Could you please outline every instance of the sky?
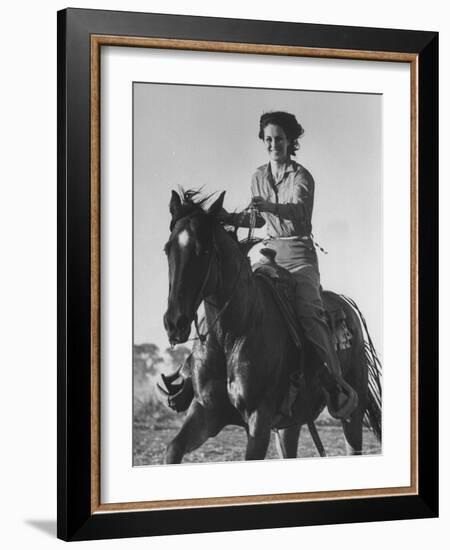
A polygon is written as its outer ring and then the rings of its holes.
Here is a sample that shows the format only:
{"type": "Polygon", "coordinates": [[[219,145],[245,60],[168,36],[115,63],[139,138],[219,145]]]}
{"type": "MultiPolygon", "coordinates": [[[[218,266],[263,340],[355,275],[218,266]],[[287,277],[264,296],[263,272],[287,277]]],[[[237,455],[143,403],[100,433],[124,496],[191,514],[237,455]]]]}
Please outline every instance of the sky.
{"type": "Polygon", "coordinates": [[[133,158],[134,180],[134,340],[136,344],[151,342],[165,350],[168,343],[162,320],[167,304],[168,286],[168,269],[163,247],[169,236],[169,202],[172,189],[202,187],[206,193],[226,191],[224,206],[228,211],[239,210],[249,203],[251,177],[256,168],[268,161],[262,141],[258,137],[260,115],[265,111],[284,110],[294,113],[305,130],[295,160],[307,168],[313,176],[316,184],[313,220],[313,232],[316,240],[329,254],[318,253],[322,287],[347,295],[357,302],[364,315],[378,352],[382,353],[381,331],[382,315],[382,167],[381,121],[382,96],[373,94],[164,84],[133,83],[134,129],[133,158]]]}

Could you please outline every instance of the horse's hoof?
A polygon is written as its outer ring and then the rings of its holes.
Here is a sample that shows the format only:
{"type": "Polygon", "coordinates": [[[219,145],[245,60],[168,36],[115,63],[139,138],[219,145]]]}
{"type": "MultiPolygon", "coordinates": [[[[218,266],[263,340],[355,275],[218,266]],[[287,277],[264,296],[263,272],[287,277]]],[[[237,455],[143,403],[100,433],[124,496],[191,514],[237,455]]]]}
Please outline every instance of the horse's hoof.
{"type": "Polygon", "coordinates": [[[170,389],[170,387],[176,379],[180,376],[180,372],[182,368],[182,365],[179,365],[179,366],[175,372],[170,375],[165,375],[161,372],[161,378],[167,388],[170,389]]]}
{"type": "Polygon", "coordinates": [[[183,379],[183,382],[179,386],[179,390],[174,394],[168,396],[167,402],[169,407],[176,412],[182,412],[186,411],[189,407],[194,397],[194,393],[193,386],[191,378],[183,379]]]}

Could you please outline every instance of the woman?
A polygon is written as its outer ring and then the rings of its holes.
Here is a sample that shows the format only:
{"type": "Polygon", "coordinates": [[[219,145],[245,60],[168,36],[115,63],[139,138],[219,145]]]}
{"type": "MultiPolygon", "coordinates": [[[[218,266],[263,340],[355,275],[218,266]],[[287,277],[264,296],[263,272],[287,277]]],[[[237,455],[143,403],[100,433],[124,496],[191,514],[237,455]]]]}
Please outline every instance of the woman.
{"type": "MultiPolygon", "coordinates": [[[[357,406],[357,394],[342,378],[338,357],[331,340],[330,330],[326,320],[320,290],[320,279],[317,256],[311,235],[312,227],[311,222],[314,198],[314,179],[307,169],[292,159],[299,147],[298,140],[305,132],[294,115],[286,112],[277,111],[263,114],[260,119],[259,138],[263,141],[270,162],[259,167],[253,175],[251,185],[252,200],[251,205],[264,219],[267,231],[267,238],[264,242],[265,246],[276,251],[275,261],[280,265],[291,272],[296,280],[296,312],[306,337],[313,343],[322,362],[320,378],[326,396],[329,411],[335,418],[347,419],[357,406]]],[[[228,214],[227,221],[235,225],[248,226],[250,216],[243,214],[228,214]]],[[[292,399],[295,397],[291,388],[292,399]]]]}

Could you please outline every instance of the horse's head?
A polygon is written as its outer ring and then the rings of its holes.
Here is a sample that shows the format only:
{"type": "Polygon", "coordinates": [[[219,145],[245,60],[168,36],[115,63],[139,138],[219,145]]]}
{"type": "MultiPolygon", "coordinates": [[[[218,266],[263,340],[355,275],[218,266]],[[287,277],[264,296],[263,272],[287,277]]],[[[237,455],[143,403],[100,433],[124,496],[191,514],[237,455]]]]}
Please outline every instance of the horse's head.
{"type": "Polygon", "coordinates": [[[188,339],[191,325],[202,300],[209,295],[216,280],[212,258],[215,251],[214,233],[218,223],[218,216],[221,211],[225,192],[224,191],[208,210],[204,206],[206,199],[196,199],[197,193],[190,191],[185,191],[182,198],[173,190],[170,205],[170,212],[172,217],[170,227],[171,233],[168,241],[165,246],[169,269],[169,286],[168,307],[164,317],[164,325],[171,344],[182,343],[188,339]]]}

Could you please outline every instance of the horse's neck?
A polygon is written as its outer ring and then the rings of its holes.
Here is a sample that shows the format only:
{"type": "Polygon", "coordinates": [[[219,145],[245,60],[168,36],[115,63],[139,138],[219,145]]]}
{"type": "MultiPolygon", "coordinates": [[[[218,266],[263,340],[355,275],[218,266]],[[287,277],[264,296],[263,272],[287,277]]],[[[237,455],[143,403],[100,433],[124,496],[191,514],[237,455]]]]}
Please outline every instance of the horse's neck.
{"type": "Polygon", "coordinates": [[[232,332],[237,335],[244,335],[250,319],[254,314],[257,303],[257,292],[255,282],[248,261],[238,249],[238,245],[225,234],[218,232],[216,239],[219,257],[218,268],[220,272],[215,290],[208,301],[207,313],[210,323],[221,309],[225,307],[216,324],[219,331],[223,333],[228,333],[232,332]]]}

